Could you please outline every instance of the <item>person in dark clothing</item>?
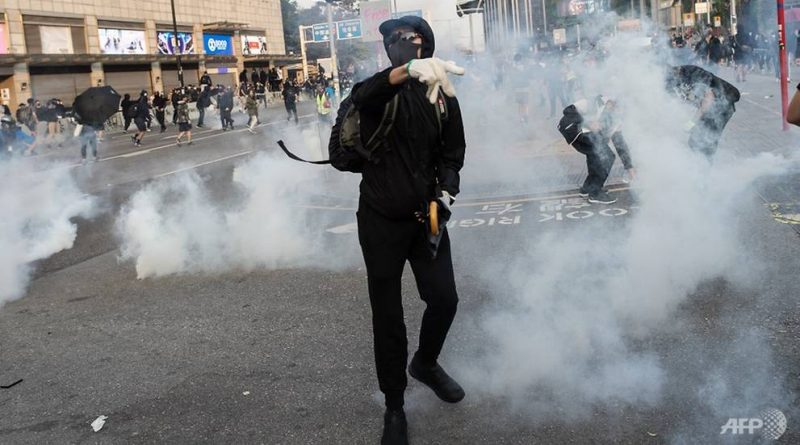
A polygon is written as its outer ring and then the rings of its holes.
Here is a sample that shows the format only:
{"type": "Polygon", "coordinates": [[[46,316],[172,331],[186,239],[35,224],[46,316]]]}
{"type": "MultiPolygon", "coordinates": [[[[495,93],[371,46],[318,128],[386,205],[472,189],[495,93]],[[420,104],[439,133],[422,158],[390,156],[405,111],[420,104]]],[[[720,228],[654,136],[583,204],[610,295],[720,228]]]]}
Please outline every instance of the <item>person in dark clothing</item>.
{"type": "Polygon", "coordinates": [[[132,117],[130,117],[129,111],[134,102],[131,99],[130,94],[125,93],[120,105],[124,121],[123,132],[127,132],[131,122],[132,122],[132,117]]]}
{"type": "Polygon", "coordinates": [[[246,84],[248,81],[248,73],[246,67],[239,75],[239,83],[242,84],[246,84]]]}
{"type": "Polygon", "coordinates": [[[155,110],[155,116],[160,126],[160,131],[161,133],[165,132],[166,128],[165,117],[165,110],[167,103],[166,98],[162,95],[160,91],[156,91],[153,98],[152,105],[155,110]]]}
{"type": "Polygon", "coordinates": [[[179,97],[180,97],[179,88],[176,88],[172,90],[172,91],[170,99],[173,109],[173,114],[172,121],[173,125],[177,125],[177,112],[179,97]]]}
{"type": "Polygon", "coordinates": [[[212,80],[210,76],[207,71],[204,71],[203,75],[201,77],[200,81],[201,89],[204,84],[208,90],[212,87],[212,80]]]}
{"type": "Polygon", "coordinates": [[[251,74],[251,81],[253,85],[255,85],[260,82],[260,80],[259,73],[254,69],[251,74]]]}
{"type": "Polygon", "coordinates": [[[148,93],[144,90],[142,90],[136,104],[136,111],[134,119],[134,123],[136,126],[138,131],[132,138],[133,142],[136,147],[140,146],[143,138],[147,130],[147,120],[149,116],[149,110],[148,93]]]}
{"type": "Polygon", "coordinates": [[[259,71],[259,82],[265,86],[265,88],[268,84],[268,75],[262,66],[259,71]]]}
{"type": "Polygon", "coordinates": [[[579,191],[580,196],[587,197],[589,202],[601,204],[612,204],[617,200],[602,189],[615,161],[615,155],[608,144],[612,142],[630,178],[635,177],[635,173],[627,145],[621,132],[615,111],[616,103],[612,100],[608,100],[600,95],[592,101],[582,99],[564,109],[563,116],[559,122],[558,127],[559,131],[568,143],[586,157],[588,175],[579,191]]]}
{"type": "Polygon", "coordinates": [[[293,115],[296,124],[298,123],[298,119],[296,103],[298,91],[292,84],[288,79],[284,84],[282,93],[287,114],[287,121],[291,120],[293,115]]]}
{"type": "Polygon", "coordinates": [[[205,111],[211,104],[211,92],[210,87],[204,85],[202,90],[199,95],[196,104],[199,114],[197,126],[198,128],[202,128],[204,124],[204,119],[205,111]]]}
{"type": "Polygon", "coordinates": [[[233,120],[231,116],[233,105],[234,107],[234,97],[232,87],[228,86],[220,95],[218,101],[218,105],[222,126],[222,130],[233,129],[233,120]]]}
{"type": "Polygon", "coordinates": [[[709,72],[699,67],[691,65],[684,65],[671,68],[667,74],[667,90],[682,99],[696,106],[698,110],[694,120],[689,123],[690,133],[688,142],[691,149],[704,154],[711,159],[717,150],[719,141],[726,125],[735,112],[735,104],[740,98],[739,90],[729,83],[709,72]]]}
{"type": "Polygon", "coordinates": [[[3,109],[2,114],[5,116],[12,116],[12,113],[8,105],[7,104],[3,104],[2,107],[3,109]]]}
{"type": "MultiPolygon", "coordinates": [[[[408,16],[384,22],[379,28],[392,66],[353,86],[351,102],[359,111],[361,135],[373,134],[380,124],[386,105],[397,99],[397,116],[380,149],[376,149],[377,163],[364,159],[352,169],[362,174],[359,205],[357,215],[359,239],[366,267],[372,316],[375,360],[379,386],[385,397],[386,408],[382,444],[407,444],[407,425],[403,409],[405,389],[407,385],[406,366],[410,375],[428,386],[444,401],[455,403],[464,398],[464,391],[439,365],[437,361],[455,314],[458,301],[455,285],[449,237],[444,227],[437,254],[433,255],[428,244],[427,207],[434,201],[448,209],[459,191],[460,173],[464,161],[465,141],[460,109],[447,73],[463,74],[463,69],[433,57],[435,45],[433,33],[427,22],[419,17],[408,16]],[[409,365],[401,292],[401,279],[406,261],[410,262],[421,297],[427,305],[423,316],[418,349],[409,365]],[[447,110],[447,118],[440,120],[442,108],[447,110]],[[439,93],[440,84],[445,96],[439,93]]],[[[340,113],[329,144],[331,161],[342,158],[338,137],[344,114],[340,113]]]]}

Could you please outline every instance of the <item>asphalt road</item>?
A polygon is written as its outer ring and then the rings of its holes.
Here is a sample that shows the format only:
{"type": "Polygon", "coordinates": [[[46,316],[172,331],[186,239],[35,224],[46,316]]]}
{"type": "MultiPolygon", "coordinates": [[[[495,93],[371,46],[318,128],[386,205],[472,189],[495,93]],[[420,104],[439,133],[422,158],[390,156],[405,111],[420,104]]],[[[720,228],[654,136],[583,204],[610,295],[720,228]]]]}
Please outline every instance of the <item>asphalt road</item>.
{"type": "MultiPolygon", "coordinates": [[[[316,192],[298,198],[318,219],[328,251],[339,255],[336,267],[258,269],[137,279],[133,264],[119,261],[118,243],[113,226],[120,207],[142,185],[191,170],[197,172],[219,203],[240,198],[232,180],[233,167],[260,153],[276,151],[275,140],[306,141],[317,132],[314,115],[304,117],[299,128],[285,122],[281,109],[272,109],[254,136],[240,128],[236,132],[198,131],[193,146],[176,147],[166,134],[149,133],[142,148],[133,148],[125,135],[113,135],[101,148],[101,162],[80,167],[74,146],[46,153],[42,159],[74,159],[71,171],[83,190],[98,197],[104,212],[89,221],[79,220],[76,246],[39,263],[27,296],[0,307],[0,385],[24,379],[22,383],[0,391],[0,443],[250,443],[283,444],[376,443],[381,431],[382,408],[373,369],[370,318],[364,273],[354,232],[355,177],[326,174],[316,192]],[[109,416],[104,428],[95,434],[89,424],[100,415],[109,416]]],[[[761,270],[756,286],[718,278],[705,279],[675,310],[669,326],[630,340],[632,349],[652,353],[664,364],[664,389],[654,403],[628,403],[609,397],[582,410],[543,393],[521,391],[530,404],[521,406],[513,388],[498,396],[469,374],[482,333],[477,327],[483,314],[514,296],[501,269],[529,253],[540,239],[558,240],[577,231],[625,234],[640,204],[615,173],[611,183],[620,201],[610,206],[586,205],[574,192],[582,174],[582,158],[556,145],[552,128],[534,146],[511,153],[516,161],[502,180],[467,186],[449,225],[460,297],[459,313],[441,360],[465,384],[468,397],[458,405],[441,404],[425,387],[411,381],[406,401],[412,443],[760,443],[759,435],[720,436],[720,427],[730,418],[756,415],[738,407],[777,403],[788,417],[789,429],[777,443],[800,443],[797,412],[800,323],[797,300],[798,240],[792,225],[781,223],[766,205],[779,190],[786,205],[800,197],[791,190],[792,177],[779,178],[742,196],[735,223],[743,236],[741,248],[761,270]],[[713,370],[720,370],[720,386],[708,382],[713,370]],[[535,184],[524,179],[538,171],[535,184]]],[[[409,274],[404,279],[404,294],[410,346],[415,344],[423,307],[409,274]]],[[[484,152],[478,147],[464,174],[486,168],[484,152]]],[[[758,113],[759,106],[742,103],[739,114],[758,113]]],[[[306,103],[300,115],[311,114],[306,103]]]]}

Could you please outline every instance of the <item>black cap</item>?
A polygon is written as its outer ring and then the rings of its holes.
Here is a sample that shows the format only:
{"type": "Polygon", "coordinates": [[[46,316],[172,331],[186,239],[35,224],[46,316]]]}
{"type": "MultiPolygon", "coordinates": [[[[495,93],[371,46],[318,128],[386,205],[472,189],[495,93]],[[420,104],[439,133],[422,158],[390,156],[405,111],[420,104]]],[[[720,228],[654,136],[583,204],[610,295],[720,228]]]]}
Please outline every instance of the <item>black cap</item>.
{"type": "Polygon", "coordinates": [[[384,46],[387,47],[387,40],[397,28],[404,27],[409,27],[421,35],[423,40],[422,49],[422,58],[432,57],[435,47],[435,41],[433,31],[428,22],[420,17],[414,16],[404,16],[399,18],[385,21],[379,26],[379,31],[384,38],[384,46]]]}

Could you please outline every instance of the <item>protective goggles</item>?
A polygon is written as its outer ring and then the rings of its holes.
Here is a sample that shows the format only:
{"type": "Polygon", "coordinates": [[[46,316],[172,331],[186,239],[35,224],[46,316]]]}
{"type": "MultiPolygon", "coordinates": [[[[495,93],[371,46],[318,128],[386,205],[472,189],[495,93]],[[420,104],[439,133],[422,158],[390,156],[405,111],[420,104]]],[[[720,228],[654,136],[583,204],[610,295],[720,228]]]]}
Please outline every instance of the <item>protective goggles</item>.
{"type": "Polygon", "coordinates": [[[400,41],[412,41],[418,38],[422,38],[423,36],[417,32],[411,31],[407,31],[405,32],[398,32],[391,35],[387,38],[387,44],[391,45],[400,41]]]}

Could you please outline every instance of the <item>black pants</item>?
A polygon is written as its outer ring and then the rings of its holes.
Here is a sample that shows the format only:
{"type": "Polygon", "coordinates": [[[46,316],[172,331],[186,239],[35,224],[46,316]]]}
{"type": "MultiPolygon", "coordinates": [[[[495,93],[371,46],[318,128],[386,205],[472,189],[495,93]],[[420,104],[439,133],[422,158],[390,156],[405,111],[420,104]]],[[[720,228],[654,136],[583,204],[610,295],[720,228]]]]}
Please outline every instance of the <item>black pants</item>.
{"type": "Polygon", "coordinates": [[[689,139],[689,147],[693,150],[704,154],[709,158],[713,157],[718,148],[718,144],[725,127],[735,111],[735,108],[731,105],[714,105],[709,111],[701,116],[697,124],[690,132],[689,139]]]}
{"type": "Polygon", "coordinates": [[[294,120],[296,124],[298,121],[298,119],[296,103],[292,102],[285,102],[285,108],[287,112],[288,115],[287,120],[290,120],[294,115],[294,120]]]}
{"type": "Polygon", "coordinates": [[[156,117],[161,129],[161,131],[165,131],[167,127],[166,128],[165,118],[165,114],[164,110],[160,111],[157,110],[155,113],[156,117]]]}
{"type": "Polygon", "coordinates": [[[592,195],[601,191],[614,163],[616,156],[607,142],[592,133],[582,133],[575,140],[572,145],[576,150],[586,156],[588,175],[582,187],[583,192],[592,195]]]}
{"type": "Polygon", "coordinates": [[[220,109],[220,114],[222,126],[223,129],[228,128],[228,127],[233,128],[233,120],[231,116],[231,111],[229,110],[220,109]]]}
{"type": "Polygon", "coordinates": [[[177,123],[177,106],[173,106],[174,109],[172,118],[172,122],[175,126],[177,123]]]}
{"type": "Polygon", "coordinates": [[[385,394],[387,408],[400,408],[404,401],[403,395],[407,384],[406,369],[408,357],[406,330],[404,322],[401,289],[401,279],[406,261],[410,262],[420,296],[427,305],[422,320],[417,355],[423,363],[435,363],[440,353],[456,312],[458,300],[454,278],[449,237],[445,230],[436,259],[432,259],[427,247],[424,225],[413,219],[401,221],[386,219],[361,200],[357,214],[359,239],[367,270],[369,295],[372,313],[375,361],[380,390],[385,394]]]}
{"type": "Polygon", "coordinates": [[[124,130],[127,131],[132,121],[132,118],[126,116],[125,118],[124,116],[124,130]]]}
{"type": "Polygon", "coordinates": [[[203,126],[204,121],[205,109],[204,107],[196,107],[198,108],[199,116],[197,126],[199,127],[203,126]]]}

